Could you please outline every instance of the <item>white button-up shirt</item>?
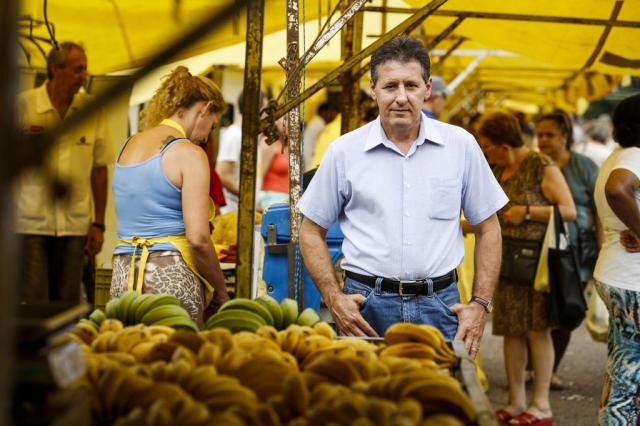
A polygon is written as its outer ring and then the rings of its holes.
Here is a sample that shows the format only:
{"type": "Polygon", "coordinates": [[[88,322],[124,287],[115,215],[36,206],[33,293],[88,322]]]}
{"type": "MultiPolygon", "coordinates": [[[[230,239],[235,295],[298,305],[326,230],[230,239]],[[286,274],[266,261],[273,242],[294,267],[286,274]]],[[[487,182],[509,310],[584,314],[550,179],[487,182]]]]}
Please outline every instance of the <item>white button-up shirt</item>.
{"type": "Polygon", "coordinates": [[[328,149],[317,172],[298,205],[303,215],[326,230],[338,220],[345,237],[342,248],[344,256],[343,268],[357,273],[406,280],[438,277],[447,273],[459,265],[464,257],[463,239],[460,224],[461,208],[471,224],[477,224],[487,219],[507,203],[508,199],[493,175],[477,143],[470,134],[461,128],[428,118],[423,113],[418,138],[405,155],[388,139],[378,119],[337,139],[328,149]]]}
{"type": "MultiPolygon", "coordinates": [[[[106,133],[106,118],[103,113],[99,113],[79,126],[67,133],[54,143],[46,157],[43,168],[31,169],[22,173],[17,180],[15,187],[16,216],[15,231],[19,233],[40,235],[61,236],[86,235],[91,222],[92,210],[91,172],[93,167],[106,165],[113,160],[107,148],[106,133]],[[51,177],[57,177],[62,183],[67,183],[70,192],[67,198],[55,200],[51,193],[51,177]]],[[[61,121],[58,111],[52,106],[45,85],[21,93],[17,99],[20,112],[20,127],[25,134],[32,134],[46,132],[57,126],[61,121]]],[[[90,98],[85,93],[77,93],[66,115],[71,115],[86,104],[90,98]]]]}

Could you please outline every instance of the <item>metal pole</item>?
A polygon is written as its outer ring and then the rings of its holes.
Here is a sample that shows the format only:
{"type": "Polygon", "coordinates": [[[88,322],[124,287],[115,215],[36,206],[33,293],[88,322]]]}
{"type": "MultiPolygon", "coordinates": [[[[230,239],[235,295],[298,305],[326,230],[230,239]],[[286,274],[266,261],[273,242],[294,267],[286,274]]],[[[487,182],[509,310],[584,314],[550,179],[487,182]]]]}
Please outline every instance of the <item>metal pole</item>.
{"type": "Polygon", "coordinates": [[[255,196],[258,136],[260,132],[259,126],[260,120],[260,95],[264,15],[264,0],[250,0],[247,5],[247,20],[246,51],[244,77],[244,106],[242,128],[242,141],[240,170],[238,232],[238,255],[236,275],[236,297],[250,298],[253,271],[252,266],[254,243],[255,196]]]}
{"type": "MultiPolygon", "coordinates": [[[[301,308],[304,300],[301,260],[299,250],[299,239],[300,215],[297,206],[301,191],[301,164],[302,158],[301,149],[300,120],[300,109],[298,105],[287,113],[286,130],[288,139],[289,159],[289,204],[290,238],[288,254],[289,297],[296,299],[301,308]]],[[[297,72],[299,61],[299,7],[298,0],[287,0],[287,53],[286,70],[289,83],[286,94],[286,100],[288,101],[297,97],[300,91],[300,73],[297,72]]]]}
{"type": "MultiPolygon", "coordinates": [[[[352,57],[346,61],[340,66],[330,72],[310,87],[303,92],[298,97],[279,106],[273,113],[272,118],[276,119],[283,116],[292,108],[299,105],[347,71],[358,65],[363,59],[369,56],[382,45],[400,34],[409,32],[422,22],[425,18],[433,13],[438,8],[448,0],[433,0],[397,26],[352,57]]],[[[269,118],[261,121],[260,126],[261,130],[265,130],[271,126],[269,118]]]]}
{"type": "Polygon", "coordinates": [[[3,142],[0,149],[0,312],[0,425],[11,425],[10,413],[13,391],[13,375],[15,336],[15,316],[17,301],[17,289],[19,284],[15,272],[16,257],[15,240],[12,228],[12,199],[10,167],[14,161],[14,153],[17,137],[16,97],[18,84],[17,67],[17,42],[18,1],[7,0],[0,7],[0,24],[3,29],[0,39],[0,111],[0,138],[3,142]]]}
{"type": "MultiPolygon", "coordinates": [[[[340,98],[341,126],[341,135],[356,129],[360,124],[359,93],[359,79],[356,79],[357,71],[352,68],[341,75],[342,87],[340,98]]],[[[358,13],[355,18],[347,23],[342,35],[342,44],[341,59],[345,61],[361,50],[362,38],[363,13],[358,13]]],[[[360,64],[354,64],[355,67],[360,64]]]]}

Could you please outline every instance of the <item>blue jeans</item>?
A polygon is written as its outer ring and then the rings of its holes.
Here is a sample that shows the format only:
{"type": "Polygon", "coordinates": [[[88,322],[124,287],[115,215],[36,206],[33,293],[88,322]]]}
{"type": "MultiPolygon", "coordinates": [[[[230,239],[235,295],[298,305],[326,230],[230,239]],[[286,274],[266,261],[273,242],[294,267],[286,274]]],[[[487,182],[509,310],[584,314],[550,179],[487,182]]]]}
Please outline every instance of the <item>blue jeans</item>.
{"type": "Polygon", "coordinates": [[[446,288],[428,295],[416,295],[402,296],[397,293],[382,291],[379,279],[374,288],[347,277],[344,284],[343,293],[348,294],[361,294],[366,298],[360,307],[360,312],[363,317],[381,337],[390,326],[398,322],[407,322],[432,325],[442,332],[446,341],[453,341],[458,325],[457,315],[450,310],[451,306],[460,302],[456,281],[446,288]]]}

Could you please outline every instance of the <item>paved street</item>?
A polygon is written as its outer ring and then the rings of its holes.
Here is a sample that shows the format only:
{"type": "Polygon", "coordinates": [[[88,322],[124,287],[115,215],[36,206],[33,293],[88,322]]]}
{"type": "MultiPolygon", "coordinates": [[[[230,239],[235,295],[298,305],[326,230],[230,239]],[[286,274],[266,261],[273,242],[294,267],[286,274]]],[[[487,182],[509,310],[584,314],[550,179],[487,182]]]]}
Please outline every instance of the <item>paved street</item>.
{"type": "MultiPolygon", "coordinates": [[[[597,424],[596,418],[606,357],[606,344],[593,341],[583,323],[572,335],[572,339],[560,367],[560,376],[567,386],[564,391],[551,391],[551,403],[554,416],[554,426],[588,426],[597,424]]],[[[484,369],[490,381],[489,397],[495,408],[498,408],[507,402],[507,384],[503,363],[502,338],[491,335],[491,324],[488,322],[481,350],[484,369]]]]}

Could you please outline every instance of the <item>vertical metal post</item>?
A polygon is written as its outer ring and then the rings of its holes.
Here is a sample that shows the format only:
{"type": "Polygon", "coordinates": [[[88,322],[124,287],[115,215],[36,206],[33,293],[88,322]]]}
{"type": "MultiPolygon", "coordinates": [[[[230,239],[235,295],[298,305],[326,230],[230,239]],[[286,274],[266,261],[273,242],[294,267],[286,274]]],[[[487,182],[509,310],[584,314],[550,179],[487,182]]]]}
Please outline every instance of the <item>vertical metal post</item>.
{"type": "MultiPolygon", "coordinates": [[[[359,95],[359,80],[355,77],[357,72],[357,65],[341,76],[342,88],[340,96],[341,128],[341,133],[344,134],[357,128],[360,124],[359,95]]],[[[363,12],[358,12],[346,25],[343,29],[342,36],[342,44],[341,59],[345,61],[352,57],[361,50],[362,40],[363,12]]]]}
{"type": "Polygon", "coordinates": [[[247,5],[247,20],[246,51],[244,77],[244,105],[242,129],[242,141],[240,170],[238,232],[238,255],[236,275],[236,296],[249,298],[251,294],[255,211],[255,196],[257,156],[257,148],[260,119],[260,95],[264,15],[264,0],[250,0],[247,5]]]}
{"type": "MultiPolygon", "coordinates": [[[[303,287],[301,259],[298,245],[299,241],[300,216],[297,206],[301,190],[301,160],[300,109],[297,105],[288,112],[286,122],[286,130],[288,138],[289,160],[289,199],[290,211],[289,215],[290,227],[290,239],[288,255],[289,297],[297,298],[299,306],[302,307],[304,291],[303,287]]],[[[300,92],[300,73],[294,73],[299,61],[299,0],[287,0],[287,59],[286,63],[287,79],[295,79],[290,81],[286,94],[286,101],[296,98],[300,92]]]]}
{"type": "Polygon", "coordinates": [[[0,36],[0,112],[0,139],[1,143],[0,148],[0,407],[0,424],[7,425],[12,423],[9,416],[13,390],[13,375],[15,336],[15,314],[17,302],[16,290],[19,284],[15,273],[16,257],[15,239],[12,230],[12,210],[10,165],[15,159],[15,143],[17,139],[16,100],[16,90],[18,86],[17,69],[17,40],[18,2],[14,0],[3,1],[0,7],[0,24],[3,30],[0,36]]]}

